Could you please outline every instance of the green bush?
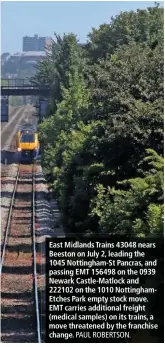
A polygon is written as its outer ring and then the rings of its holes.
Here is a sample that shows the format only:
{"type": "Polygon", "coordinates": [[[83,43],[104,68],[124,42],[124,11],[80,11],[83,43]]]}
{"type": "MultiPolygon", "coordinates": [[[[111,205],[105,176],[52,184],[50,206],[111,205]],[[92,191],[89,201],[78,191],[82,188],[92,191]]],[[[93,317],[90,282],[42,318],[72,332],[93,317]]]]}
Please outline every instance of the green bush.
{"type": "Polygon", "coordinates": [[[98,30],[94,29],[89,35],[89,41],[85,48],[81,48],[74,34],[69,34],[62,37],[56,35],[54,42],[44,61],[38,65],[36,74],[33,78],[34,83],[49,83],[51,92],[47,117],[40,125],[40,138],[43,145],[42,158],[42,165],[45,172],[49,177],[55,195],[58,201],[63,219],[63,223],[66,228],[75,232],[97,232],[131,234],[142,236],[152,234],[162,233],[162,226],[163,202],[162,198],[163,148],[163,114],[164,110],[163,95],[164,91],[163,78],[164,61],[163,56],[163,9],[156,5],[155,7],[135,12],[125,12],[112,19],[110,24],[101,25],[98,30]],[[150,147],[148,159],[145,151],[150,147]]]}

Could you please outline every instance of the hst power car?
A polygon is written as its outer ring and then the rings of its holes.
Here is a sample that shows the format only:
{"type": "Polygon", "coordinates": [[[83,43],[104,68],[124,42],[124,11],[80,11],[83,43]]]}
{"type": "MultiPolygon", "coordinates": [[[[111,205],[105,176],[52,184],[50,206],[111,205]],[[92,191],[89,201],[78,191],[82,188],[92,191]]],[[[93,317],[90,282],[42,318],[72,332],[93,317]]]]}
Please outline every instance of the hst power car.
{"type": "Polygon", "coordinates": [[[37,129],[33,126],[28,124],[24,124],[26,125],[21,126],[19,130],[16,135],[16,144],[18,155],[19,162],[20,161],[25,161],[32,162],[32,161],[37,159],[38,157],[40,146],[39,142],[38,137],[37,129]]]}

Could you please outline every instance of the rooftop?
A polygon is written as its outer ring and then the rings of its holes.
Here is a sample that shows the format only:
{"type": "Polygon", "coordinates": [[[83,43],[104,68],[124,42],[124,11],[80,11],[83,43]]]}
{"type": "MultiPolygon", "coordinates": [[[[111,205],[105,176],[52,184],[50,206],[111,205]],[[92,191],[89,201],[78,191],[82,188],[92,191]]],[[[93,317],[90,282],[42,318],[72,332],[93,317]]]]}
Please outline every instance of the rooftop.
{"type": "Polygon", "coordinates": [[[16,56],[20,57],[23,56],[21,57],[25,56],[26,57],[31,56],[35,57],[36,56],[46,56],[46,55],[45,51],[28,51],[26,52],[22,52],[18,53],[10,54],[10,57],[14,56],[15,58],[16,56]]]}

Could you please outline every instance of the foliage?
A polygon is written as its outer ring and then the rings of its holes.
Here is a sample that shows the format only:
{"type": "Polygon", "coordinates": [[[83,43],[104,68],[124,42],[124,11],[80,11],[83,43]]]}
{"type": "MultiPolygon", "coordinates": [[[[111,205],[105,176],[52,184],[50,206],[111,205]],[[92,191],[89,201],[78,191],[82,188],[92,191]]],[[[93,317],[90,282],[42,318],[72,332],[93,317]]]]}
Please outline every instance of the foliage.
{"type": "Polygon", "coordinates": [[[150,235],[155,235],[163,233],[163,158],[154,151],[152,150],[148,150],[149,156],[145,157],[144,161],[148,161],[149,170],[144,173],[144,177],[138,177],[118,182],[118,184],[123,186],[124,189],[104,188],[103,185],[98,185],[97,190],[97,198],[94,199],[92,203],[93,204],[92,215],[97,214],[100,219],[99,223],[101,231],[106,233],[113,234],[123,233],[142,237],[150,235]]]}
{"type": "Polygon", "coordinates": [[[19,106],[23,105],[23,98],[20,96],[21,97],[17,96],[10,96],[9,99],[9,104],[12,106],[19,106]]]}
{"type": "Polygon", "coordinates": [[[10,76],[11,74],[12,78],[18,78],[24,79],[28,78],[34,74],[35,74],[35,66],[33,62],[29,64],[28,64],[25,62],[19,60],[14,61],[10,59],[5,61],[4,61],[1,67],[1,73],[3,78],[8,78],[9,74],[10,76]]]}
{"type": "Polygon", "coordinates": [[[162,224],[163,202],[162,198],[163,144],[163,9],[156,5],[155,7],[135,12],[124,12],[112,20],[110,25],[104,24],[98,30],[94,29],[89,36],[90,41],[83,50],[79,45],[75,35],[71,34],[62,37],[56,36],[51,49],[47,54],[46,60],[38,65],[37,73],[32,79],[37,83],[49,83],[51,90],[51,95],[48,116],[40,126],[40,137],[43,144],[42,163],[45,172],[49,177],[63,217],[63,223],[66,229],[79,232],[131,233],[141,236],[162,232],[162,224]],[[146,158],[146,151],[149,147],[148,153],[146,158]]]}
{"type": "Polygon", "coordinates": [[[159,8],[159,4],[154,7],[151,7],[146,10],[138,9],[137,12],[129,11],[131,12],[123,12],[118,16],[111,18],[110,24],[102,24],[98,30],[93,28],[92,32],[88,35],[89,39],[88,46],[88,53],[91,60],[95,62],[102,58],[105,58],[107,54],[114,54],[117,48],[123,45],[127,45],[133,42],[140,43],[149,47],[153,49],[162,41],[163,37],[164,13],[163,8],[159,8]]]}
{"type": "Polygon", "coordinates": [[[56,110],[56,103],[62,101],[63,97],[63,88],[69,88],[69,83],[70,78],[69,73],[72,73],[72,70],[74,70],[74,66],[77,66],[77,71],[81,74],[83,67],[83,63],[81,58],[82,54],[82,50],[78,43],[75,35],[71,33],[72,34],[65,35],[64,33],[63,40],[59,35],[55,34],[55,40],[52,40],[51,48],[48,49],[46,58],[37,65],[36,70],[36,74],[31,79],[32,82],[38,84],[38,83],[43,84],[49,84],[51,89],[51,102],[53,99],[53,109],[56,110]]]}

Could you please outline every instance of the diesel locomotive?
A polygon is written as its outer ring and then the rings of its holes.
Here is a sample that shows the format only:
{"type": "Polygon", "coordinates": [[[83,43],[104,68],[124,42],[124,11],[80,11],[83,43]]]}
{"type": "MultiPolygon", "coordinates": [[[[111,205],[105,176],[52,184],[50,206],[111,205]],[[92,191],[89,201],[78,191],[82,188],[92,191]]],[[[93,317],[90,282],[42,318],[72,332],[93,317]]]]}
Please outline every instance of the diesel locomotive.
{"type": "Polygon", "coordinates": [[[32,161],[37,159],[39,154],[40,146],[38,138],[38,134],[37,129],[35,126],[28,124],[23,124],[19,129],[16,135],[16,145],[18,156],[19,161],[25,161],[32,162],[32,161]]]}

